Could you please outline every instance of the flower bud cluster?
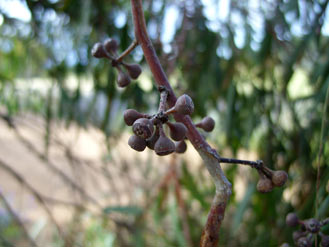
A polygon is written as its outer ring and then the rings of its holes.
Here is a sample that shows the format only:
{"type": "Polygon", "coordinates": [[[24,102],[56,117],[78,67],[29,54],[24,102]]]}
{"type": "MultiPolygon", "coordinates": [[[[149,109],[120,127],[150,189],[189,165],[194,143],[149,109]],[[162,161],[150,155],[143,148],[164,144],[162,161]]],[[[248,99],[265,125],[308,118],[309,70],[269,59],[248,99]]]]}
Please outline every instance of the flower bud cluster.
{"type": "MultiPolygon", "coordinates": [[[[139,152],[144,151],[146,147],[155,151],[156,154],[162,156],[167,155],[174,152],[179,153],[183,153],[187,150],[187,145],[185,141],[186,137],[187,129],[184,124],[179,122],[173,123],[169,121],[169,115],[176,113],[184,115],[191,115],[194,110],[194,105],[192,100],[188,95],[184,94],[178,98],[174,106],[167,110],[161,111],[154,115],[143,114],[133,109],[127,109],[124,113],[124,120],[127,126],[131,126],[134,133],[134,135],[130,137],[128,143],[130,147],[139,152]],[[166,125],[169,133],[167,136],[163,125],[166,125]]],[[[205,131],[209,131],[213,130],[215,124],[213,119],[209,117],[205,117],[197,126],[204,129],[205,131]]]]}
{"type": "Polygon", "coordinates": [[[117,41],[113,39],[108,39],[102,43],[100,42],[95,44],[93,47],[91,52],[94,57],[99,58],[104,58],[108,59],[112,61],[112,66],[117,69],[118,73],[117,79],[117,83],[119,87],[124,87],[128,86],[131,82],[131,79],[135,79],[134,80],[138,78],[142,71],[141,66],[137,64],[129,64],[122,61],[118,61],[117,58],[117,54],[118,48],[119,46],[117,41]]]}
{"type": "Polygon", "coordinates": [[[329,218],[328,218],[324,220],[320,221],[314,218],[312,218],[304,220],[300,220],[297,215],[296,213],[292,212],[293,213],[289,213],[286,217],[286,224],[291,227],[295,227],[300,226],[300,230],[294,231],[293,234],[293,238],[294,242],[297,247],[309,247],[313,246],[313,240],[315,236],[316,235],[320,235],[321,239],[321,246],[324,247],[329,247],[329,236],[322,233],[320,228],[329,223],[329,218]]]}
{"type": "Polygon", "coordinates": [[[179,122],[173,123],[169,121],[169,115],[173,113],[177,113],[185,115],[190,115],[194,110],[193,100],[187,95],[184,94],[178,98],[174,107],[164,112],[161,111],[154,115],[151,115],[140,113],[133,109],[127,109],[124,113],[124,120],[127,125],[132,127],[134,135],[130,137],[128,143],[130,147],[137,151],[144,151],[146,147],[155,151],[156,154],[162,156],[167,155],[174,152],[179,153],[184,153],[187,146],[184,139],[186,138],[187,129],[185,125],[179,122]],[[170,139],[165,132],[164,125],[168,128],[170,139]]]}
{"type": "Polygon", "coordinates": [[[262,164],[261,165],[258,170],[259,176],[260,176],[259,180],[257,184],[257,190],[262,193],[266,193],[272,191],[274,187],[283,187],[286,182],[288,178],[288,174],[284,171],[283,170],[279,170],[275,171],[270,169],[262,164]]]}

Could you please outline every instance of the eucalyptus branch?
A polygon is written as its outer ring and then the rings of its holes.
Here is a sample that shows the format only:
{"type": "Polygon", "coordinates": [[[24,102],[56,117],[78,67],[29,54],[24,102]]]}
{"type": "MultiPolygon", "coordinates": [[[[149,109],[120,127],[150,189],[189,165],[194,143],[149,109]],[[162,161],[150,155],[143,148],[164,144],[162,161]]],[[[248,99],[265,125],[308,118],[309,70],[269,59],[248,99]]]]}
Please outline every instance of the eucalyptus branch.
{"type": "MultiPolygon", "coordinates": [[[[153,115],[142,114],[134,109],[127,109],[124,113],[124,120],[127,126],[131,126],[134,133],[128,140],[129,147],[141,153],[147,147],[155,151],[156,154],[162,156],[170,154],[174,152],[179,153],[185,152],[187,146],[184,139],[188,138],[201,157],[215,184],[216,191],[205,227],[203,231],[200,243],[201,247],[210,246],[208,247],[217,246],[219,235],[218,233],[223,219],[227,203],[231,194],[231,184],[225,176],[220,165],[221,162],[248,165],[258,170],[260,177],[257,187],[258,191],[263,192],[268,192],[272,190],[274,186],[280,187],[287,181],[287,174],[283,171],[273,171],[263,165],[263,161],[249,161],[236,159],[222,158],[208,143],[197,129],[200,128],[207,132],[211,132],[214,128],[215,122],[211,117],[207,116],[202,119],[200,123],[194,124],[190,116],[194,110],[194,104],[192,99],[188,95],[184,94],[176,98],[175,94],[161,65],[152,43],[148,35],[142,5],[142,0],[131,0],[133,18],[135,35],[135,40],[131,46],[118,59],[112,61],[112,66],[118,70],[118,86],[123,87],[129,86],[130,78],[137,79],[142,70],[136,65],[127,65],[121,61],[138,43],[141,47],[145,58],[154,78],[160,93],[160,100],[158,112],[153,115]],[[163,123],[169,127],[171,139],[167,137],[163,129],[163,123]],[[176,123],[172,123],[168,121],[171,113],[176,121],[176,123]],[[121,64],[125,67],[129,75],[125,74],[120,67],[121,64]]],[[[95,58],[108,58],[107,52],[116,55],[117,43],[110,39],[103,43],[96,43],[93,48],[92,53],[95,58]]]]}
{"type": "MultiPolygon", "coordinates": [[[[214,199],[212,205],[205,228],[204,229],[201,240],[201,246],[216,246],[218,242],[218,234],[222,220],[223,219],[227,202],[231,194],[231,185],[222,171],[218,158],[219,156],[216,151],[211,148],[196,128],[189,116],[181,115],[183,114],[173,113],[174,117],[177,122],[181,122],[186,126],[188,131],[186,135],[201,156],[207,168],[215,183],[216,189],[216,194],[214,199]]],[[[169,107],[173,107],[175,104],[177,99],[172,89],[160,63],[156,53],[150,40],[147,32],[141,0],[131,0],[134,25],[135,35],[138,42],[141,46],[146,60],[155,79],[156,84],[159,86],[163,86],[169,91],[167,103],[169,107]]]]}

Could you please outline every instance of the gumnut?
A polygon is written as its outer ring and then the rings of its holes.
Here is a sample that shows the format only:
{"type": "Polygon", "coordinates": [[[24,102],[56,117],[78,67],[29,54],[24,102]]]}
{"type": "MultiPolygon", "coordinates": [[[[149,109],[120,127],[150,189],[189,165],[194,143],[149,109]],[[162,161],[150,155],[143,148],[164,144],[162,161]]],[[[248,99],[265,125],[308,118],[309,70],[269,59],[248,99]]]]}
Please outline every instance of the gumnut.
{"type": "Polygon", "coordinates": [[[103,58],[107,57],[107,56],[106,52],[102,43],[99,42],[95,44],[94,45],[91,51],[93,57],[94,56],[96,58],[103,58]]]}
{"type": "Polygon", "coordinates": [[[293,234],[293,239],[296,244],[297,242],[301,237],[305,237],[307,234],[307,232],[305,232],[298,230],[299,231],[294,231],[293,234]]]}
{"type": "Polygon", "coordinates": [[[118,71],[117,83],[119,87],[125,87],[129,85],[131,81],[129,76],[121,70],[118,71]]]}
{"type": "Polygon", "coordinates": [[[184,124],[180,123],[174,123],[166,122],[166,123],[170,129],[170,136],[173,140],[178,141],[182,140],[184,139],[186,135],[187,129],[184,124]]]}
{"type": "Polygon", "coordinates": [[[153,150],[154,150],[155,143],[156,143],[160,136],[159,132],[159,128],[157,127],[153,134],[150,138],[146,140],[146,143],[147,147],[153,150]]]}
{"type": "Polygon", "coordinates": [[[175,145],[175,152],[178,153],[184,153],[187,149],[187,145],[185,141],[184,140],[177,142],[175,145]]]}
{"type": "Polygon", "coordinates": [[[312,233],[318,233],[320,229],[321,226],[319,221],[313,218],[309,219],[305,221],[304,220],[304,225],[307,231],[311,232],[312,233]]]}
{"type": "Polygon", "coordinates": [[[265,176],[264,174],[260,173],[260,178],[257,184],[257,191],[261,192],[262,193],[266,193],[272,191],[273,187],[274,187],[272,181],[265,176]]]}
{"type": "Polygon", "coordinates": [[[297,246],[298,247],[310,247],[312,246],[312,242],[309,238],[305,237],[302,237],[298,239],[296,244],[297,246]]]}
{"type": "Polygon", "coordinates": [[[158,155],[162,156],[167,155],[175,151],[175,146],[174,142],[169,139],[165,134],[163,131],[163,129],[160,129],[160,136],[156,143],[155,144],[154,149],[157,155],[158,155]]]}
{"type": "Polygon", "coordinates": [[[184,115],[190,115],[193,113],[194,109],[194,105],[192,100],[189,95],[183,94],[177,100],[174,107],[170,109],[166,112],[166,114],[177,113],[184,115]]]}
{"type": "Polygon", "coordinates": [[[124,119],[125,123],[129,126],[132,126],[135,121],[140,118],[143,118],[145,115],[141,113],[140,113],[134,109],[128,109],[124,111],[124,119]]]}
{"type": "Polygon", "coordinates": [[[296,214],[294,213],[289,213],[286,217],[286,224],[291,227],[294,227],[298,225],[299,224],[299,220],[296,214]]]}
{"type": "Polygon", "coordinates": [[[212,117],[207,116],[203,118],[201,122],[196,124],[196,128],[197,127],[201,128],[207,132],[211,132],[214,128],[215,124],[215,122],[212,117]]]}
{"type": "Polygon", "coordinates": [[[146,141],[140,137],[135,135],[133,135],[129,138],[128,143],[128,145],[135,150],[141,152],[142,150],[143,152],[146,147],[146,141]]]}
{"type": "Polygon", "coordinates": [[[194,105],[192,100],[189,95],[184,94],[178,98],[175,105],[175,110],[179,113],[185,115],[191,115],[193,113],[194,109],[194,105]]]}
{"type": "Polygon", "coordinates": [[[118,42],[115,40],[110,38],[106,40],[105,39],[104,46],[106,50],[107,51],[113,54],[115,54],[117,52],[118,48],[118,42]]]}
{"type": "Polygon", "coordinates": [[[141,66],[137,64],[129,64],[123,63],[124,67],[127,69],[129,76],[133,79],[137,79],[141,73],[142,71],[141,66]]]}
{"type": "Polygon", "coordinates": [[[151,137],[153,133],[154,130],[153,123],[152,121],[146,118],[138,118],[133,124],[133,131],[135,134],[136,135],[144,139],[147,139],[151,137]]]}
{"type": "Polygon", "coordinates": [[[275,186],[279,187],[283,186],[286,182],[288,178],[288,174],[284,171],[280,170],[278,171],[274,171],[272,175],[272,178],[271,178],[274,185],[275,186]]]}

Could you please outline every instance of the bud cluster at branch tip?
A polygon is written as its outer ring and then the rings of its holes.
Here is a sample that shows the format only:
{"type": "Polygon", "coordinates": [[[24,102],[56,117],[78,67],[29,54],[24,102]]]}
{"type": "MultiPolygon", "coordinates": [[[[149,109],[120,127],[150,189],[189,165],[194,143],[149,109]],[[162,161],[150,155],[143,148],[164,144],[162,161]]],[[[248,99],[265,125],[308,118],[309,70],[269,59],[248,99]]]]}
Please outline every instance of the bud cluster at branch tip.
{"type": "Polygon", "coordinates": [[[93,47],[91,53],[96,58],[105,58],[111,61],[111,65],[118,71],[117,80],[117,85],[120,87],[126,87],[131,83],[131,79],[137,79],[142,71],[141,66],[137,64],[129,64],[122,61],[124,57],[128,55],[137,45],[137,41],[133,42],[131,46],[118,57],[117,53],[119,45],[117,41],[113,39],[109,38],[102,43],[100,42],[96,43],[93,47]],[[124,68],[127,72],[127,73],[123,70],[124,68]]]}
{"type": "Polygon", "coordinates": [[[299,247],[312,247],[313,245],[313,239],[314,241],[316,235],[319,235],[321,238],[321,246],[324,247],[329,247],[329,236],[324,234],[325,233],[321,232],[321,228],[326,225],[329,224],[329,218],[327,218],[323,220],[318,220],[314,218],[312,218],[304,220],[300,220],[297,215],[296,213],[292,212],[286,215],[286,224],[290,227],[295,227],[300,226],[300,230],[297,230],[293,232],[293,240],[296,246],[299,247]]]}
{"type": "Polygon", "coordinates": [[[128,143],[130,147],[139,152],[144,151],[145,147],[155,151],[156,155],[162,156],[170,154],[174,152],[179,153],[183,153],[186,151],[187,147],[185,140],[186,136],[188,130],[184,124],[179,122],[174,123],[169,121],[169,115],[176,113],[186,115],[190,115],[194,110],[194,105],[192,100],[188,95],[184,94],[178,98],[174,107],[168,110],[166,109],[167,105],[167,99],[168,93],[165,88],[159,87],[161,97],[160,100],[159,110],[156,114],[152,115],[141,113],[133,109],[127,109],[124,113],[124,121],[128,126],[132,126],[132,128],[134,135],[129,139],[128,143]],[[165,126],[167,126],[170,138],[166,135],[165,126]]]}

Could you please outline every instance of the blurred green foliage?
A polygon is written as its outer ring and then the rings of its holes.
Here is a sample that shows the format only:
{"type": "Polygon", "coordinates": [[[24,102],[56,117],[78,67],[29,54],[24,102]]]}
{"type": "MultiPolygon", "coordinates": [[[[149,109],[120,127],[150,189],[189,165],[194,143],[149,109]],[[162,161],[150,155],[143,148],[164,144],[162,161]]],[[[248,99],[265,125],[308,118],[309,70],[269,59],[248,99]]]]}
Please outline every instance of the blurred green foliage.
{"type": "MultiPolygon", "coordinates": [[[[234,156],[242,149],[254,152],[271,168],[289,171],[290,181],[286,187],[265,195],[254,192],[257,176],[252,170],[242,199],[237,199],[236,194],[232,195],[220,239],[223,246],[277,246],[284,242],[292,243],[292,229],[285,226],[284,219],[287,212],[295,211],[303,218],[315,216],[316,168],[320,164],[319,217],[329,217],[329,201],[328,190],[329,168],[328,122],[329,110],[325,105],[329,84],[329,74],[328,1],[297,1],[293,0],[277,1],[227,1],[228,8],[226,12],[222,9],[225,1],[190,1],[144,0],[145,13],[150,34],[162,63],[177,94],[186,92],[193,98],[196,109],[193,117],[197,120],[208,114],[216,119],[216,131],[208,137],[221,150],[229,150],[234,156]],[[168,17],[176,20],[175,26],[166,26],[168,17]],[[177,21],[171,14],[177,13],[177,21]]],[[[93,44],[110,36],[120,41],[120,49],[124,50],[134,38],[129,1],[120,0],[114,1],[92,0],[34,1],[23,1],[32,16],[28,22],[14,18],[4,9],[0,8],[2,22],[0,26],[0,105],[11,115],[26,111],[32,111],[44,116],[49,124],[52,119],[64,119],[68,126],[73,120],[83,127],[93,125],[101,129],[108,138],[119,135],[123,131],[122,111],[126,108],[134,108],[140,111],[154,111],[157,107],[158,95],[154,86],[149,86],[152,78],[139,48],[134,51],[128,60],[143,64],[144,75],[126,89],[118,90],[115,81],[116,74],[107,61],[97,60],[91,57],[90,51],[93,44]]],[[[176,199],[162,201],[168,192],[160,192],[152,208],[153,221],[137,221],[128,238],[140,246],[179,246],[186,246],[176,199]],[[150,226],[158,226],[151,231],[150,226]]],[[[197,244],[214,188],[203,183],[209,178],[202,178],[189,172],[187,163],[182,168],[181,185],[187,205],[195,205],[194,214],[188,213],[192,242],[197,244]]],[[[124,208],[110,206],[105,210],[125,214],[137,214],[135,206],[124,208]]],[[[235,166],[225,169],[229,179],[233,184],[241,175],[235,166]]],[[[98,228],[93,226],[87,233],[87,239],[93,239],[98,228]]],[[[48,124],[45,139],[46,146],[51,129],[48,124]]]]}

